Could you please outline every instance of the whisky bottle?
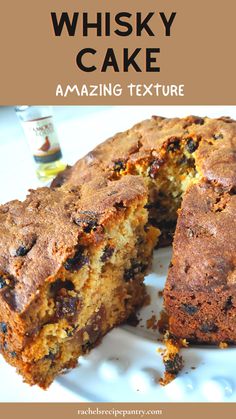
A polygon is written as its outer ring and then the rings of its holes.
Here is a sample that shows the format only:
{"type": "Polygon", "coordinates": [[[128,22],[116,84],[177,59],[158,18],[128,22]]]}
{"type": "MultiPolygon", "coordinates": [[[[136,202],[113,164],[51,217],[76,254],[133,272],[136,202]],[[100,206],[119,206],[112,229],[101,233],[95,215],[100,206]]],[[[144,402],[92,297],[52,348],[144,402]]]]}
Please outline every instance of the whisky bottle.
{"type": "Polygon", "coordinates": [[[24,131],[30,147],[35,163],[37,176],[42,182],[46,182],[56,176],[59,172],[64,170],[66,166],[62,159],[62,154],[53,118],[52,107],[50,106],[17,106],[15,109],[24,131]]]}

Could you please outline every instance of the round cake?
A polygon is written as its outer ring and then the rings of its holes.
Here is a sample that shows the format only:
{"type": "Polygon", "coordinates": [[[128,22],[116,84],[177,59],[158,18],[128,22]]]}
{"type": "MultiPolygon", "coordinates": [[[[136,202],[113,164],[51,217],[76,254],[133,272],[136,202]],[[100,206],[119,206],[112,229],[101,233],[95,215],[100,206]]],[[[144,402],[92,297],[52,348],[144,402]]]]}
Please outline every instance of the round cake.
{"type": "Polygon", "coordinates": [[[24,202],[13,201],[0,207],[0,349],[6,360],[17,368],[27,382],[46,388],[61,371],[76,365],[78,357],[92,348],[113,327],[128,319],[143,302],[145,297],[144,277],[149,268],[154,247],[173,243],[174,251],[164,292],[165,309],[169,317],[169,329],[171,336],[195,342],[217,343],[224,342],[236,342],[236,221],[236,122],[226,117],[214,119],[193,116],[169,119],[154,116],[149,120],[143,121],[124,133],[120,133],[102,143],[73,166],[69,167],[52,182],[51,188],[40,188],[30,193],[24,202]]]}

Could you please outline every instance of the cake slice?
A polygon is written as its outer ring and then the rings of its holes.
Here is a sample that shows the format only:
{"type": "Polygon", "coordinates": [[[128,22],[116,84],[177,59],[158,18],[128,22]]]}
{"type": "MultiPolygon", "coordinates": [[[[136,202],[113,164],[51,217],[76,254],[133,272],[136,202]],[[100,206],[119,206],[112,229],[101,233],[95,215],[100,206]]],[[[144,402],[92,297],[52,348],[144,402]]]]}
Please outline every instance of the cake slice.
{"type": "Polygon", "coordinates": [[[29,384],[37,384],[43,388],[47,388],[56,375],[65,369],[76,366],[78,357],[94,346],[108,330],[124,321],[142,304],[145,294],[143,282],[159,232],[153,227],[148,225],[147,192],[143,180],[133,176],[128,176],[119,180],[111,181],[98,172],[95,178],[78,187],[65,186],[55,190],[47,188],[32,190],[24,202],[13,201],[0,207],[0,346],[2,354],[9,363],[15,366],[29,384]]]}
{"type": "Polygon", "coordinates": [[[171,334],[180,338],[185,338],[190,342],[203,342],[207,343],[236,342],[236,221],[235,217],[236,211],[236,195],[234,187],[226,190],[221,186],[214,186],[208,183],[201,182],[190,187],[184,197],[175,232],[173,256],[164,293],[166,311],[169,316],[169,326],[171,334]]]}

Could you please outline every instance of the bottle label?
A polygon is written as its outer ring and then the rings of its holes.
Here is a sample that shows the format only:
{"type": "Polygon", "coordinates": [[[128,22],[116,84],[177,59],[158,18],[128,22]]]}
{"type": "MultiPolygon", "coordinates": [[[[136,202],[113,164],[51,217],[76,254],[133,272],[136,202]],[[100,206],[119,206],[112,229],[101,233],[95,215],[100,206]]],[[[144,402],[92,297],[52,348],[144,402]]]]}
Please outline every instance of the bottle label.
{"type": "Polygon", "coordinates": [[[25,121],[23,123],[23,127],[27,138],[29,143],[30,148],[36,162],[43,163],[51,162],[60,159],[62,155],[56,131],[53,122],[52,115],[47,117],[41,118],[33,120],[25,121]]]}

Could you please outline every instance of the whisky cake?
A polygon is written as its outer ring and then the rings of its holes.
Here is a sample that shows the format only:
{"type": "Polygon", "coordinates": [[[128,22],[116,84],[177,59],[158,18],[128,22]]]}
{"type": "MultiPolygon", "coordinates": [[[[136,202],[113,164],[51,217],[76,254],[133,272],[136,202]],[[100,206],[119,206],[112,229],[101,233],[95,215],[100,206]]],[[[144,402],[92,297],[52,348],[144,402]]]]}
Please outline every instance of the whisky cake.
{"type": "Polygon", "coordinates": [[[236,135],[236,122],[226,117],[214,119],[193,116],[170,119],[155,116],[107,140],[57,177],[50,187],[32,191],[24,202],[14,201],[0,207],[0,335],[1,351],[8,362],[16,366],[27,382],[46,388],[61,371],[76,365],[77,358],[95,345],[108,330],[124,321],[141,305],[145,295],[143,280],[151,259],[152,252],[158,238],[160,246],[171,243],[174,234],[174,251],[164,293],[165,308],[169,317],[169,332],[176,337],[206,343],[236,342],[235,245],[236,135]]]}

